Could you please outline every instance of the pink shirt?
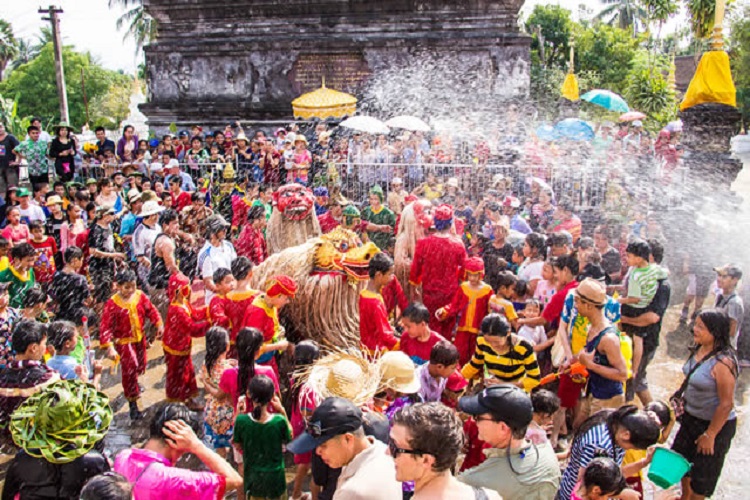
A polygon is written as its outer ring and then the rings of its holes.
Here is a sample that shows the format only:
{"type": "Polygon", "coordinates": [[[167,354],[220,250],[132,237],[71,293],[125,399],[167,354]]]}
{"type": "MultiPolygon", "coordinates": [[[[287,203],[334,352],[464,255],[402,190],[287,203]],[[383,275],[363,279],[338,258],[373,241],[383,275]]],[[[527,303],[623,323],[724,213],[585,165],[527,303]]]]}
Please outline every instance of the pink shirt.
{"type": "MultiPolygon", "coordinates": [[[[238,400],[240,395],[237,380],[239,368],[237,367],[232,367],[224,371],[219,382],[219,388],[224,392],[230,395],[233,402],[233,406],[236,412],[238,400]]],[[[280,391],[278,379],[272,367],[263,365],[255,364],[255,375],[266,375],[273,381],[276,393],[280,393],[280,391]]]]}
{"type": "Polygon", "coordinates": [[[133,495],[135,500],[163,500],[167,498],[174,498],[200,500],[219,500],[224,498],[226,487],[226,479],[221,475],[211,472],[202,472],[181,468],[173,467],[169,460],[154,451],[143,449],[128,449],[119,453],[115,459],[114,470],[126,477],[133,486],[133,495]]]}
{"type": "Polygon", "coordinates": [[[14,226],[9,225],[2,231],[1,235],[15,245],[16,244],[28,241],[30,237],[30,233],[27,224],[20,224],[17,228],[12,227],[14,226]]]}

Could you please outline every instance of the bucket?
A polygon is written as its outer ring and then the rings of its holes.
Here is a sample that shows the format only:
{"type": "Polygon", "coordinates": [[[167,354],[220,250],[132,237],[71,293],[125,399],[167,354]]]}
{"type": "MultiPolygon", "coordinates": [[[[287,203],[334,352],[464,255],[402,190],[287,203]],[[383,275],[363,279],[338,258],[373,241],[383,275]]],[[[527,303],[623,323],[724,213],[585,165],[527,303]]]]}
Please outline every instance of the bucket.
{"type": "Polygon", "coordinates": [[[683,456],[676,452],[666,448],[659,447],[655,450],[648,474],[648,479],[658,486],[663,489],[667,489],[678,483],[689,470],[691,465],[683,456]]]}

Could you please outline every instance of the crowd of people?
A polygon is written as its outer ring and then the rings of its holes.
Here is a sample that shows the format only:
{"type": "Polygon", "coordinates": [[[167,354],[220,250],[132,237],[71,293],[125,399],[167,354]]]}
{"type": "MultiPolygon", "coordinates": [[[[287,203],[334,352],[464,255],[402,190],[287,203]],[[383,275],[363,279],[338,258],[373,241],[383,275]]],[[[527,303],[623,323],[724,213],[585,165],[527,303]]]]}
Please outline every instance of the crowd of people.
{"type": "MultiPolygon", "coordinates": [[[[599,205],[599,224],[584,224],[576,213],[581,201],[557,194],[545,180],[493,175],[487,185],[472,183],[475,176],[453,177],[450,141],[415,134],[392,141],[360,135],[335,140],[322,124],[307,137],[293,126],[248,139],[238,126],[207,134],[199,127],[161,140],[141,141],[127,125],[117,145],[98,129],[96,145],[77,145],[70,126],[60,123],[50,141],[33,121],[26,140],[18,142],[0,125],[0,189],[4,198],[0,221],[0,431],[5,449],[17,452],[7,472],[2,498],[219,498],[234,490],[252,499],[331,499],[557,499],[642,498],[644,477],[657,445],[666,446],[673,425],[680,424],[671,448],[695,465],[682,480],[682,498],[695,500],[712,496],[737,427],[733,395],[739,369],[736,351],[745,309],[737,290],[743,272],[737,264],[711,263],[680,255],[692,282],[682,320],[693,328],[694,347],[683,368],[684,382],[669,401],[653,400],[646,372],[660,342],[661,324],[670,300],[669,246],[656,217],[627,206],[615,175],[599,205]],[[332,348],[295,335],[284,308],[308,291],[290,275],[279,274],[259,284],[253,281],[254,269],[269,259],[270,219],[278,207],[279,186],[308,186],[315,200],[312,214],[324,235],[342,227],[379,249],[366,265],[369,279],[358,295],[359,342],[332,348]],[[149,416],[149,438],[143,446],[120,451],[111,463],[103,454],[103,441],[113,413],[100,389],[105,358],[116,367],[133,424],[149,416]],[[150,345],[160,343],[166,368],[165,401],[152,410],[139,406],[150,345]],[[196,372],[192,339],[205,336],[205,358],[196,372]],[[192,454],[204,465],[197,470],[174,467],[184,454],[192,454]],[[286,484],[288,454],[294,455],[294,480],[286,484]],[[19,185],[19,165],[26,166],[30,188],[19,185]],[[717,294],[714,308],[701,308],[710,292],[717,294]],[[356,171],[356,164],[381,167],[356,171]]],[[[628,154],[661,155],[667,163],[680,160],[676,134],[660,135],[654,146],[636,123],[614,135],[606,123],[588,153],[613,157],[628,154]]],[[[486,165],[492,149],[479,143],[474,151],[478,173],[486,165]]]]}

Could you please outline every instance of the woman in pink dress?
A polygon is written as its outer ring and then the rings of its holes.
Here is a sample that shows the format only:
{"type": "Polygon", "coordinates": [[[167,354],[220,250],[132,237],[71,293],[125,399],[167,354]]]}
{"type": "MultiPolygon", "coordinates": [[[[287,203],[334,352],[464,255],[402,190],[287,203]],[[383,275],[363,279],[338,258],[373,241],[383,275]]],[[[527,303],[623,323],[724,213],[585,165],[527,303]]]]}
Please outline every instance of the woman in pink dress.
{"type": "Polygon", "coordinates": [[[60,251],[63,252],[70,246],[75,246],[78,236],[79,235],[86,231],[86,227],[81,217],[81,209],[78,205],[71,203],[68,207],[66,212],[69,220],[62,224],[60,232],[60,251]]]}
{"type": "Polygon", "coordinates": [[[307,150],[308,142],[304,135],[298,134],[295,139],[294,146],[293,164],[291,169],[289,169],[288,182],[295,182],[303,185],[307,185],[308,179],[308,172],[312,162],[312,158],[310,152],[307,150]]]}
{"type": "Polygon", "coordinates": [[[8,221],[6,228],[0,234],[5,238],[13,245],[28,241],[30,234],[28,226],[20,222],[20,209],[17,207],[10,207],[7,212],[6,216],[8,221]]]}

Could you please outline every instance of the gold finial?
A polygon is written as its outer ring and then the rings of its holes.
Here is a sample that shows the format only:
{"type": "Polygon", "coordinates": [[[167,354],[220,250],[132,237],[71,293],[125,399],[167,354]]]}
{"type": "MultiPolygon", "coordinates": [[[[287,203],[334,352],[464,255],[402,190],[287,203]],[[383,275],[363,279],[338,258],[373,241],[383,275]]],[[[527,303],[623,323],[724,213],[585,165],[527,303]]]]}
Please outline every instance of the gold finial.
{"type": "Polygon", "coordinates": [[[570,49],[569,62],[569,73],[573,73],[574,71],[574,52],[575,42],[572,36],[571,36],[569,44],[570,49]]]}
{"type": "Polygon", "coordinates": [[[322,88],[326,88],[325,77],[325,75],[322,75],[322,88]]]}
{"type": "Polygon", "coordinates": [[[725,12],[726,0],[717,0],[715,8],[715,12],[714,29],[711,38],[711,50],[717,51],[723,49],[724,42],[723,41],[722,28],[725,12]]]}

